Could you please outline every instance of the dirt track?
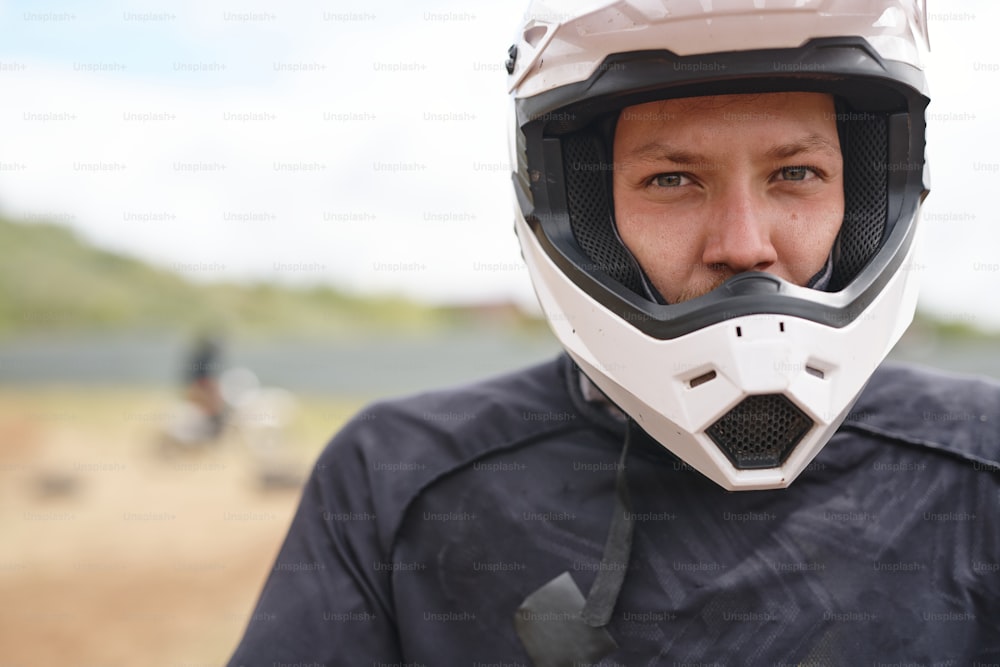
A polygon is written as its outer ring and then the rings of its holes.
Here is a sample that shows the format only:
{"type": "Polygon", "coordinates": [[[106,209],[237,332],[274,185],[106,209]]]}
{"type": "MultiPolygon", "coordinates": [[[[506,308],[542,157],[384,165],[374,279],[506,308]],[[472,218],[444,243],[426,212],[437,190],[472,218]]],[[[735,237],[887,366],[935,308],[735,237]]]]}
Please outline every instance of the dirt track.
{"type": "MultiPolygon", "coordinates": [[[[259,484],[259,466],[234,434],[212,450],[165,458],[156,455],[153,443],[160,409],[170,394],[54,391],[28,392],[0,391],[0,600],[0,666],[130,666],[198,667],[223,664],[237,641],[297,504],[298,487],[263,490],[259,484]]],[[[326,437],[355,406],[343,405],[300,420],[295,439],[310,444],[286,449],[279,459],[290,469],[303,473],[326,437]]]]}

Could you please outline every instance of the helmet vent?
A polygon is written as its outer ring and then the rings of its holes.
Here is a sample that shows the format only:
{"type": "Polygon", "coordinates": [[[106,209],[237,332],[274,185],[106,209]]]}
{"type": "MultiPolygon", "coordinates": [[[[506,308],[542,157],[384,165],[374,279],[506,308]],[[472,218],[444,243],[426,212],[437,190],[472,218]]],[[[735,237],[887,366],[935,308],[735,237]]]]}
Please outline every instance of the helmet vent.
{"type": "Polygon", "coordinates": [[[689,380],[688,384],[691,389],[711,381],[717,377],[717,371],[711,370],[689,380]]]}
{"type": "Polygon", "coordinates": [[[812,427],[813,423],[802,411],[782,394],[749,396],[706,429],[706,433],[730,460],[737,469],[753,469],[777,467],[784,463],[790,453],[812,427]]]}
{"type": "Polygon", "coordinates": [[[887,182],[889,168],[887,164],[888,146],[887,118],[880,114],[849,114],[860,119],[840,121],[838,129],[843,138],[844,152],[844,195],[845,215],[838,241],[839,257],[835,258],[833,275],[828,290],[833,291],[840,290],[853,280],[875,254],[880,246],[885,232],[888,209],[887,182]]]}
{"type": "Polygon", "coordinates": [[[638,270],[626,248],[619,242],[612,223],[608,185],[611,163],[603,157],[602,143],[593,132],[580,132],[566,137],[563,141],[563,154],[566,178],[567,206],[573,235],[580,247],[597,268],[628,288],[642,294],[642,284],[638,270]]]}

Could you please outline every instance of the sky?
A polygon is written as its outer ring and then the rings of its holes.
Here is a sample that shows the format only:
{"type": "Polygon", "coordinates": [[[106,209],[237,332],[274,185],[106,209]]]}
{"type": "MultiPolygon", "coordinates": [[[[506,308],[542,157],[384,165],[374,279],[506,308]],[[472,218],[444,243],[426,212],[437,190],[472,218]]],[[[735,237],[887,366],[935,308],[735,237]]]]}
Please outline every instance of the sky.
{"type": "MultiPolygon", "coordinates": [[[[134,255],[197,280],[273,280],[292,283],[329,283],[352,291],[393,292],[436,303],[510,299],[530,307],[535,301],[514,235],[506,140],[508,102],[503,62],[525,8],[516,2],[408,2],[340,0],[286,3],[256,0],[95,1],[86,3],[0,1],[0,213],[17,220],[61,222],[100,246],[134,255]]],[[[1000,2],[930,2],[931,57],[927,66],[933,99],[928,126],[932,192],[924,208],[921,254],[911,268],[921,275],[923,310],[984,328],[1000,329],[1000,232],[994,205],[1000,184],[1000,49],[991,26],[1000,25],[1000,2]]]]}

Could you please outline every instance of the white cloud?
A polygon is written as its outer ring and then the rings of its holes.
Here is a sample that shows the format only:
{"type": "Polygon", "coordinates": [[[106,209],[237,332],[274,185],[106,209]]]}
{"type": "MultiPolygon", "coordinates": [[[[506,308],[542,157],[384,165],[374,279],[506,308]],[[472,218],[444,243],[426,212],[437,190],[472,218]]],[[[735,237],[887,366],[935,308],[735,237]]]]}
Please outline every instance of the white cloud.
{"type": "MultiPolygon", "coordinates": [[[[522,8],[439,3],[419,7],[387,2],[288,7],[271,2],[191,2],[167,5],[131,4],[136,15],[166,13],[175,18],[126,19],[121,7],[92,7],[72,21],[19,24],[20,8],[0,9],[8,26],[0,31],[0,81],[6,102],[0,110],[0,205],[8,212],[66,220],[95,241],[206,277],[247,276],[316,281],[328,279],[358,289],[396,290],[434,300],[512,295],[527,302],[533,298],[514,238],[505,147],[506,100],[501,65],[522,8]],[[13,36],[26,28],[33,33],[30,41],[13,36]],[[195,269],[223,265],[219,273],[195,269]],[[119,63],[125,70],[100,71],[119,63]]],[[[997,24],[997,10],[983,2],[964,5],[975,20],[933,20],[931,152],[933,180],[922,259],[925,306],[943,314],[1000,327],[982,295],[1000,293],[1000,235],[992,212],[1000,174],[985,166],[1000,163],[997,107],[985,92],[1000,84],[1000,55],[989,27],[997,24]]]]}
{"type": "MultiPolygon", "coordinates": [[[[0,199],[11,212],[67,220],[96,241],[205,276],[232,275],[315,281],[329,279],[358,288],[399,290],[433,299],[471,299],[481,295],[530,294],[524,273],[475,270],[474,266],[519,261],[511,221],[507,176],[502,171],[480,172],[474,165],[504,160],[505,83],[498,66],[505,54],[505,39],[493,37],[495,22],[484,13],[407,10],[395,13],[389,5],[292,11],[259,2],[231,10],[217,3],[193,11],[194,5],[171,8],[170,31],[195,33],[200,41],[179,52],[155,43],[133,61],[123,52],[65,54],[59,63],[36,56],[4,56],[25,66],[4,76],[6,105],[0,135],[11,168],[0,172],[0,199]],[[250,70],[257,84],[246,84],[250,70]]],[[[146,26],[132,18],[107,31],[106,40],[146,26]]]]}

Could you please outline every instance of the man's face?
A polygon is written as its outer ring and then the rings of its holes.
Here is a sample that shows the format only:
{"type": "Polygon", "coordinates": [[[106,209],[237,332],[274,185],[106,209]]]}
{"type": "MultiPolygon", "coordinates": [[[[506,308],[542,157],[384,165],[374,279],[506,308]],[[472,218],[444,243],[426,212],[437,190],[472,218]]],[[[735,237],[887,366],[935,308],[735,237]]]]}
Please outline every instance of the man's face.
{"type": "Polygon", "coordinates": [[[613,187],[618,234],[668,303],[677,303],[705,294],[733,275],[747,271],[765,271],[803,286],[824,266],[844,216],[843,167],[832,96],[815,93],[770,93],[755,95],[729,95],[660,101],[628,107],[621,112],[615,133],[613,187]]]}

